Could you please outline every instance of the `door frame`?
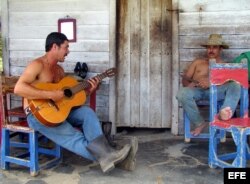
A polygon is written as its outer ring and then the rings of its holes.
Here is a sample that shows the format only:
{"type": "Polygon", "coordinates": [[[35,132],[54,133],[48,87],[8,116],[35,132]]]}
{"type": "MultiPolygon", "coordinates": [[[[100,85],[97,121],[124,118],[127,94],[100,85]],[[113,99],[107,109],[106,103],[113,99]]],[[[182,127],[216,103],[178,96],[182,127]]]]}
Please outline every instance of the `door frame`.
{"type": "MultiPolygon", "coordinates": [[[[178,5],[179,1],[177,0],[172,0],[172,54],[172,94],[173,98],[171,106],[172,106],[172,113],[171,132],[175,135],[179,134],[178,133],[179,115],[178,116],[179,112],[178,101],[173,97],[177,94],[179,87],[179,49],[178,43],[179,37],[178,20],[178,16],[179,12],[178,9],[178,5]]],[[[110,24],[110,30],[109,34],[110,38],[109,42],[110,50],[109,55],[110,61],[110,67],[115,67],[116,65],[116,30],[116,19],[117,15],[116,12],[117,4],[117,0],[110,0],[110,18],[109,16],[110,24]]],[[[116,84],[115,80],[111,80],[113,81],[110,81],[109,100],[109,117],[111,122],[117,122],[116,121],[115,115],[116,113],[116,108],[115,110],[116,104],[116,84]]],[[[112,134],[116,134],[116,128],[115,123],[113,123],[112,126],[112,134]]]]}

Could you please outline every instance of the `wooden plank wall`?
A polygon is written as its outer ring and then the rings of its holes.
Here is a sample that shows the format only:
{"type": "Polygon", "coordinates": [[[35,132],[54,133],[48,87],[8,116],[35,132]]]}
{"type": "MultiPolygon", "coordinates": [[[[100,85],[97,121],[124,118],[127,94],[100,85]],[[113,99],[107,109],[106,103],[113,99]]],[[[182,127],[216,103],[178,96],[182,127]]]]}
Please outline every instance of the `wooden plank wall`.
{"type": "MultiPolygon", "coordinates": [[[[5,60],[5,66],[9,65],[9,69],[7,72],[12,75],[20,75],[27,64],[33,59],[43,54],[44,54],[45,37],[51,32],[58,30],[57,23],[58,19],[66,17],[67,15],[77,20],[77,43],[70,43],[70,53],[63,64],[62,64],[66,72],[73,72],[76,62],[85,62],[88,64],[90,72],[88,78],[109,68],[110,64],[109,45],[110,17],[110,0],[42,0],[6,0],[8,15],[8,34],[6,38],[8,44],[7,47],[9,55],[9,61],[5,60]]],[[[101,120],[109,120],[109,80],[105,80],[98,91],[97,102],[97,112],[101,120]]]]}
{"type": "Polygon", "coordinates": [[[117,126],[159,128],[171,128],[171,116],[172,112],[171,107],[172,98],[171,89],[171,40],[171,32],[172,28],[171,15],[171,1],[169,0],[120,0],[118,4],[117,27],[118,31],[117,38],[117,51],[118,49],[117,66],[118,70],[117,91],[116,95],[117,99],[116,110],[117,108],[116,122],[117,126]]]}
{"type": "MultiPolygon", "coordinates": [[[[223,51],[223,58],[227,61],[231,62],[233,58],[237,57],[240,53],[245,52],[250,50],[250,17],[249,0],[237,0],[239,1],[231,0],[202,0],[198,1],[194,0],[179,0],[179,66],[179,71],[182,72],[185,67],[195,58],[199,57],[203,57],[206,50],[199,45],[205,43],[207,39],[209,34],[213,33],[217,33],[221,34],[226,42],[230,45],[230,49],[223,51]]],[[[180,108],[179,117],[179,133],[183,132],[182,110],[180,108]]]]}

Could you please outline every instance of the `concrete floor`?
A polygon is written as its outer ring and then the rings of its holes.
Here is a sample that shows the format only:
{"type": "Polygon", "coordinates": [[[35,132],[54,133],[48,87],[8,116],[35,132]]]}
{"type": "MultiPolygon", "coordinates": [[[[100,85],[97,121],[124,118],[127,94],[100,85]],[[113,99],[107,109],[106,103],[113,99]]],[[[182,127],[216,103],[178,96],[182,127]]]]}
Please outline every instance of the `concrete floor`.
{"type": "Polygon", "coordinates": [[[223,169],[210,169],[207,163],[208,157],[208,141],[193,141],[190,143],[184,143],[182,136],[173,136],[169,130],[148,129],[148,130],[143,129],[141,130],[130,129],[126,135],[137,136],[139,140],[139,148],[137,154],[137,168],[132,172],[119,169],[116,168],[107,174],[102,173],[99,166],[91,167],[92,163],[70,152],[63,150],[63,158],[62,163],[50,169],[42,170],[37,177],[30,176],[28,169],[24,167],[17,166],[11,167],[11,170],[5,171],[0,169],[0,184],[82,184],[152,184],[218,184],[223,183],[223,169]]]}

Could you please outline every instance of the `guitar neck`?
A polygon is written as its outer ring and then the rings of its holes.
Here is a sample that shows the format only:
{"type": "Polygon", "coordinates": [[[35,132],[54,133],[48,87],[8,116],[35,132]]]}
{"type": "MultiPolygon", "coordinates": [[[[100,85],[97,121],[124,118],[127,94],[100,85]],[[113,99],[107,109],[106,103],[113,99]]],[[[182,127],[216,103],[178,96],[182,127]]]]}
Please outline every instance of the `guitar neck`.
{"type": "MultiPolygon", "coordinates": [[[[82,81],[84,82],[79,83],[72,87],[66,90],[64,90],[64,92],[65,96],[69,96],[68,97],[90,87],[91,87],[91,84],[86,80],[82,81]]],[[[115,68],[111,68],[102,73],[97,75],[91,79],[95,79],[95,78],[99,80],[100,81],[107,77],[111,77],[115,75],[116,71],[116,69],[115,68]]]]}
{"type": "MultiPolygon", "coordinates": [[[[82,90],[89,88],[91,86],[89,82],[85,80],[79,84],[82,90]]],[[[100,74],[99,74],[92,78],[92,79],[96,78],[101,81],[105,78],[107,77],[106,73],[102,73],[100,74]]]]}

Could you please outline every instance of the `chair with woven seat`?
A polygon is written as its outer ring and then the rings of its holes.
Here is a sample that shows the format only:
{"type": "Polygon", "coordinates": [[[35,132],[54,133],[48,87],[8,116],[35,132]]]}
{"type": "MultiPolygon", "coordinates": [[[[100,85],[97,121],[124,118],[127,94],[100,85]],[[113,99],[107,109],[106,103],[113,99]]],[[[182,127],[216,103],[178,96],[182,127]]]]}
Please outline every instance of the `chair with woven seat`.
{"type": "Polygon", "coordinates": [[[247,162],[250,158],[250,152],[249,145],[247,139],[250,134],[250,119],[248,115],[248,67],[246,62],[240,63],[221,64],[213,62],[210,62],[210,111],[212,119],[210,123],[209,155],[209,166],[212,168],[218,167],[225,168],[231,167],[234,168],[243,168],[247,166],[247,162]],[[229,81],[235,81],[241,85],[240,110],[240,117],[236,118],[232,118],[226,121],[223,121],[219,119],[216,108],[217,102],[217,86],[225,83],[229,81]],[[225,144],[218,143],[216,137],[220,130],[226,131],[228,135],[231,135],[233,144],[231,145],[235,145],[235,150],[226,149],[225,144]]]}
{"type": "Polygon", "coordinates": [[[1,92],[1,122],[2,126],[1,129],[2,133],[1,140],[1,168],[6,170],[9,169],[10,163],[24,166],[29,167],[31,176],[36,176],[39,172],[40,169],[52,167],[54,165],[60,162],[61,158],[61,150],[60,145],[54,144],[53,148],[48,148],[40,146],[41,137],[44,137],[36,131],[29,127],[27,122],[26,117],[21,106],[13,108],[9,108],[12,106],[9,103],[11,98],[14,96],[13,92],[14,86],[18,78],[16,77],[11,77],[1,76],[0,88],[1,92]],[[42,154],[48,156],[48,161],[39,164],[39,156],[42,154]],[[21,134],[26,134],[27,139],[17,137],[15,136],[21,134]],[[13,154],[13,150],[15,150],[18,149],[18,154],[13,154]]]}

